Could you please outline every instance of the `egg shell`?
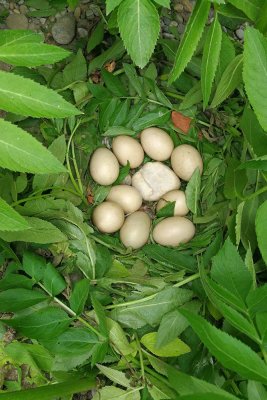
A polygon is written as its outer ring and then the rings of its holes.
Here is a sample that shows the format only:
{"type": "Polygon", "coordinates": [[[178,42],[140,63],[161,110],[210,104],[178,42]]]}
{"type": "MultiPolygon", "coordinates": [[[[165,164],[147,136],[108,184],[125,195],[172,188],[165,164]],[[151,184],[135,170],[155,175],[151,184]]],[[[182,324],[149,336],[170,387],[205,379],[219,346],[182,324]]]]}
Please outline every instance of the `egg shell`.
{"type": "Polygon", "coordinates": [[[151,223],[150,217],[146,213],[142,211],[136,211],[127,217],[120,231],[120,239],[122,243],[123,243],[125,247],[130,247],[134,249],[138,249],[146,244],[149,238],[150,229],[151,223]]]}
{"type": "Polygon", "coordinates": [[[89,170],[92,177],[94,181],[101,185],[105,186],[106,185],[110,185],[115,182],[119,175],[119,164],[117,159],[113,153],[109,149],[105,148],[98,148],[93,154],[90,161],[90,165],[89,170]]]}
{"type": "Polygon", "coordinates": [[[123,210],[126,214],[128,214],[136,211],[141,207],[142,203],[142,198],[140,193],[134,187],[126,185],[117,185],[112,187],[107,197],[107,201],[112,201],[119,205],[123,210]]]}
{"type": "Polygon", "coordinates": [[[197,149],[192,146],[187,144],[183,144],[175,148],[172,153],[171,158],[171,165],[173,170],[178,177],[186,181],[189,181],[194,172],[196,168],[199,168],[201,175],[203,171],[203,162],[200,154],[197,149]]]}
{"type": "Polygon", "coordinates": [[[185,193],[183,191],[179,190],[174,190],[167,193],[161,198],[157,204],[156,210],[157,212],[165,206],[166,206],[168,202],[175,202],[174,211],[174,216],[184,216],[188,214],[189,210],[187,206],[185,193]]]}
{"type": "Polygon", "coordinates": [[[114,138],[112,144],[112,148],[114,153],[119,161],[120,164],[125,166],[129,160],[130,168],[136,168],[142,164],[144,157],[144,152],[142,147],[140,143],[135,139],[131,137],[125,135],[121,135],[114,138]]]}
{"type": "Polygon", "coordinates": [[[113,233],[119,230],[122,226],[124,222],[125,216],[124,218],[124,213],[121,207],[117,204],[113,202],[109,201],[105,201],[96,207],[93,212],[92,218],[93,224],[97,227],[100,232],[105,233],[113,233]]]}
{"type": "Polygon", "coordinates": [[[170,217],[163,220],[158,223],[155,227],[153,231],[153,238],[155,242],[161,245],[175,247],[182,243],[186,243],[190,241],[194,237],[195,233],[195,227],[193,223],[188,219],[184,217],[174,216],[175,217],[170,217]]]}
{"type": "Polygon", "coordinates": [[[164,161],[170,158],[172,152],[174,148],[174,145],[172,140],[168,133],[161,129],[156,127],[151,127],[146,129],[141,132],[140,141],[141,139],[141,144],[145,152],[148,156],[154,160],[159,161],[164,161]]]}
{"type": "Polygon", "coordinates": [[[164,164],[160,162],[148,162],[133,175],[132,180],[132,184],[141,194],[143,199],[147,201],[156,201],[160,199],[164,194],[170,191],[175,189],[179,189],[181,183],[179,179],[173,171],[169,167],[164,164]]]}

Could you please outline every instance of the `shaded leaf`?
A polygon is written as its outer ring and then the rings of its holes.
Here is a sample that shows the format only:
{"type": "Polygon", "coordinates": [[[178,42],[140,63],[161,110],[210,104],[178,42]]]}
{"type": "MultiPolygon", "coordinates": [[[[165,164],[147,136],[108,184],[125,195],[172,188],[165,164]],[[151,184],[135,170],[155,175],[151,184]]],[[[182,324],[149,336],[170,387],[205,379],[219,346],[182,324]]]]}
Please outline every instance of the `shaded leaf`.
{"type": "Polygon", "coordinates": [[[262,256],[265,263],[267,264],[267,238],[266,234],[267,226],[267,201],[266,201],[258,208],[256,216],[256,230],[258,245],[262,256]]]}
{"type": "Polygon", "coordinates": [[[41,292],[34,290],[30,290],[22,288],[16,288],[12,289],[6,290],[0,293],[0,311],[5,312],[13,312],[25,309],[33,305],[44,301],[48,299],[47,295],[46,295],[41,292]]]}
{"type": "Polygon", "coordinates": [[[29,251],[25,251],[23,254],[23,261],[22,266],[23,264],[23,269],[27,274],[33,278],[35,282],[39,282],[43,277],[44,272],[46,267],[46,260],[40,256],[36,254],[29,251]]]}
{"type": "Polygon", "coordinates": [[[42,279],[44,287],[46,288],[50,295],[55,296],[62,292],[66,287],[67,286],[65,281],[63,277],[51,263],[48,263],[45,268],[43,277],[42,279]]]}
{"type": "Polygon", "coordinates": [[[230,3],[234,6],[239,9],[245,14],[253,21],[256,21],[260,13],[261,8],[262,4],[262,0],[229,0],[229,4],[230,3]]]}
{"type": "MultiPolygon", "coordinates": [[[[103,41],[104,35],[104,25],[102,21],[100,21],[97,25],[93,32],[90,35],[87,45],[87,52],[89,53],[97,46],[103,41]]],[[[107,6],[108,8],[108,4],[107,2],[107,6]]],[[[108,15],[108,12],[107,13],[108,15]]]]}
{"type": "Polygon", "coordinates": [[[76,283],[73,290],[72,291],[69,301],[71,308],[75,313],[79,315],[83,312],[89,293],[89,281],[86,279],[82,279],[76,283]]]}
{"type": "Polygon", "coordinates": [[[199,168],[196,168],[188,183],[186,187],[185,193],[186,197],[186,202],[187,206],[192,213],[195,214],[197,213],[198,203],[200,195],[201,181],[201,177],[199,168]]]}

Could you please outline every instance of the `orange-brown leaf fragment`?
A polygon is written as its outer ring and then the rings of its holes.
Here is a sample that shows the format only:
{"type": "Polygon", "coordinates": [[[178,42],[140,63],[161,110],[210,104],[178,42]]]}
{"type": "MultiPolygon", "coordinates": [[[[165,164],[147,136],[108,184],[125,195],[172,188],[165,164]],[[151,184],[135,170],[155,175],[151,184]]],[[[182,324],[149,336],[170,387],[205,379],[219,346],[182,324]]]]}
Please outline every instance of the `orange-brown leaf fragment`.
{"type": "Polygon", "coordinates": [[[185,116],[179,112],[175,111],[172,111],[171,117],[173,123],[176,128],[180,129],[183,133],[187,134],[190,128],[190,127],[192,120],[190,117],[185,116]]]}

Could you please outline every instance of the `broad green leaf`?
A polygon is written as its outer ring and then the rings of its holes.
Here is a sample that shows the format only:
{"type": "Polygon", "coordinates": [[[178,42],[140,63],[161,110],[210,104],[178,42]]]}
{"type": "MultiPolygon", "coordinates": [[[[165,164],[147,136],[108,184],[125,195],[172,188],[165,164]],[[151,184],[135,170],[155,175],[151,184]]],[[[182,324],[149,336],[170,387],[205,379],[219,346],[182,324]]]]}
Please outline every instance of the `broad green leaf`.
{"type": "Polygon", "coordinates": [[[47,290],[51,296],[55,296],[62,292],[66,287],[67,286],[65,281],[63,277],[51,263],[48,263],[44,271],[43,280],[42,278],[43,285],[47,290]]]}
{"type": "Polygon", "coordinates": [[[196,168],[196,169],[190,179],[186,187],[185,193],[186,197],[186,202],[189,209],[193,214],[197,214],[198,203],[200,195],[201,183],[201,177],[199,168],[196,168]]]}
{"type": "Polygon", "coordinates": [[[2,400],[34,400],[38,399],[47,400],[51,400],[52,398],[66,396],[71,395],[75,393],[87,391],[95,387],[95,381],[91,377],[87,377],[82,379],[73,378],[65,382],[56,383],[49,385],[41,386],[37,388],[33,388],[20,391],[16,391],[5,393],[0,394],[2,400]]]}
{"type": "MultiPolygon", "coordinates": [[[[177,400],[214,400],[215,398],[215,394],[212,392],[208,393],[202,394],[197,394],[197,393],[192,395],[180,396],[177,400]]],[[[226,395],[218,394],[217,392],[216,396],[216,400],[226,400],[230,398],[226,395]]]]}
{"type": "Polygon", "coordinates": [[[135,131],[132,130],[121,126],[113,126],[108,129],[108,130],[103,133],[103,136],[116,137],[114,136],[124,135],[133,136],[135,135],[135,131]]]}
{"type": "Polygon", "coordinates": [[[267,238],[266,234],[267,224],[267,201],[266,201],[258,208],[256,216],[256,231],[258,243],[259,248],[264,261],[267,265],[267,238]]]}
{"type": "Polygon", "coordinates": [[[214,280],[222,286],[229,291],[237,298],[241,301],[244,301],[250,290],[252,286],[252,278],[250,273],[246,267],[238,252],[236,248],[228,238],[225,242],[222,248],[217,255],[213,258],[212,263],[211,275],[214,280]]]}
{"type": "Polygon", "coordinates": [[[261,7],[260,14],[259,12],[259,17],[256,24],[256,28],[265,35],[267,28],[267,3],[264,1],[261,7]]]}
{"type": "Polygon", "coordinates": [[[153,126],[162,125],[168,122],[170,118],[170,110],[162,108],[161,108],[156,112],[152,112],[145,115],[137,120],[133,125],[133,129],[136,131],[140,131],[148,127],[153,126]]]}
{"type": "Polygon", "coordinates": [[[249,249],[249,248],[254,252],[257,246],[257,243],[255,227],[255,220],[259,202],[259,197],[254,198],[246,201],[243,208],[241,222],[241,239],[243,246],[244,244],[245,249],[249,249]]]}
{"type": "Polygon", "coordinates": [[[123,0],[106,0],[106,14],[108,15],[117,7],[118,7],[123,0]]]}
{"type": "Polygon", "coordinates": [[[156,8],[150,0],[125,0],[119,5],[118,16],[118,23],[121,36],[127,51],[136,65],[142,68],[147,64],[154,50],[160,29],[160,22],[158,13],[156,8]]]}
{"type": "Polygon", "coordinates": [[[82,354],[90,351],[95,343],[98,343],[98,339],[96,335],[89,330],[88,328],[84,328],[80,327],[74,328],[73,327],[68,329],[59,336],[57,337],[55,347],[52,349],[57,353],[66,355],[68,354],[72,355],[77,354],[82,354]]]}
{"type": "Polygon", "coordinates": [[[245,14],[253,21],[255,22],[259,16],[262,4],[262,0],[229,0],[229,4],[230,3],[234,6],[239,9],[245,14]]]}
{"type": "Polygon", "coordinates": [[[237,159],[229,158],[227,163],[227,167],[225,175],[224,190],[224,194],[227,199],[243,198],[243,193],[247,183],[247,178],[246,171],[242,171],[238,170],[239,165],[240,167],[240,163],[237,159]]]}
{"type": "Polygon", "coordinates": [[[37,310],[30,314],[12,318],[13,319],[1,320],[8,325],[14,327],[17,331],[30,338],[40,340],[46,340],[51,339],[59,335],[65,331],[70,324],[71,320],[66,313],[62,310],[56,307],[48,307],[37,310]]]}
{"type": "Polygon", "coordinates": [[[174,215],[175,201],[171,202],[168,201],[165,206],[158,211],[157,212],[157,216],[158,218],[165,217],[170,217],[174,215]]]}
{"type": "Polygon", "coordinates": [[[242,80],[243,56],[242,54],[235,57],[230,63],[227,67],[222,75],[220,82],[218,84],[215,94],[210,107],[213,108],[217,107],[221,103],[228,97],[231,95],[234,90],[238,87],[242,80]]]}
{"type": "Polygon", "coordinates": [[[246,302],[247,302],[250,314],[253,316],[258,313],[262,313],[267,312],[267,284],[263,285],[250,292],[247,298],[246,302]]]}
{"type": "Polygon", "coordinates": [[[240,170],[247,169],[254,169],[263,171],[267,171],[267,155],[260,157],[246,161],[239,165],[238,169],[240,170]]]}
{"type": "Polygon", "coordinates": [[[245,137],[249,144],[252,151],[255,156],[263,156],[267,154],[267,135],[264,131],[259,123],[257,118],[255,114],[252,109],[248,106],[246,106],[243,113],[242,117],[240,121],[240,126],[245,137]]]}
{"type": "Polygon", "coordinates": [[[219,82],[221,78],[223,73],[228,65],[235,57],[235,48],[233,43],[225,32],[223,32],[222,35],[221,47],[218,65],[215,78],[216,85],[216,87],[219,82]]]}
{"type": "Polygon", "coordinates": [[[169,78],[169,82],[171,83],[180,77],[181,74],[191,59],[196,49],[198,43],[202,35],[209,12],[210,7],[210,3],[205,0],[197,0],[196,4],[188,22],[182,39],[179,46],[175,60],[174,65],[169,78]]]}
{"type": "Polygon", "coordinates": [[[238,330],[248,336],[253,340],[258,343],[259,343],[260,340],[257,332],[253,324],[247,320],[244,316],[232,308],[222,302],[221,302],[217,300],[215,304],[216,308],[220,309],[219,310],[227,321],[238,330]]]}
{"type": "Polygon", "coordinates": [[[11,73],[0,71],[0,106],[3,110],[26,116],[54,118],[61,118],[80,114],[79,110],[65,100],[58,94],[52,90],[45,87],[33,81],[11,73]]]}
{"type": "Polygon", "coordinates": [[[44,301],[48,299],[47,295],[46,295],[41,292],[34,290],[30,290],[22,288],[14,288],[16,289],[11,289],[1,292],[0,293],[0,312],[13,312],[25,309],[33,305],[44,301]]]}
{"type": "MultiPolygon", "coordinates": [[[[26,220],[2,199],[0,197],[0,231],[18,231],[23,230],[31,228],[30,227],[26,220]]],[[[0,152],[1,154],[1,149],[0,152]]]]}
{"type": "Polygon", "coordinates": [[[43,145],[28,133],[17,126],[10,123],[10,122],[0,119],[0,166],[14,171],[25,172],[38,173],[42,174],[51,173],[67,172],[65,168],[43,145]]]}
{"type": "Polygon", "coordinates": [[[34,283],[32,280],[23,275],[19,275],[14,273],[10,273],[1,278],[0,285],[0,291],[5,290],[13,288],[20,288],[31,289],[34,283]]]}
{"type": "Polygon", "coordinates": [[[8,44],[8,46],[0,46],[0,60],[13,65],[17,66],[34,67],[46,64],[52,64],[61,60],[67,57],[70,53],[64,49],[58,46],[54,46],[41,43],[32,43],[18,43],[8,44]]]}
{"type": "Polygon", "coordinates": [[[212,24],[209,29],[206,39],[204,47],[202,62],[201,67],[201,83],[203,98],[203,108],[205,109],[208,104],[211,92],[213,80],[214,80],[219,61],[220,52],[221,48],[222,36],[222,31],[221,26],[218,20],[217,13],[212,24]]]}
{"type": "Polygon", "coordinates": [[[89,281],[86,279],[82,279],[75,284],[73,289],[69,300],[71,308],[78,315],[82,313],[84,309],[86,302],[88,298],[90,286],[89,285],[89,281]]]}
{"type": "Polygon", "coordinates": [[[107,323],[107,327],[109,332],[109,338],[111,342],[114,346],[114,350],[120,354],[126,356],[136,351],[135,347],[130,345],[128,341],[125,333],[119,324],[115,321],[109,318],[106,319],[107,323]]]}
{"type": "Polygon", "coordinates": [[[39,282],[42,278],[46,267],[46,260],[42,257],[36,254],[29,251],[25,251],[23,255],[23,259],[22,266],[23,264],[23,269],[28,275],[32,277],[35,282],[39,282]]]}
{"type": "Polygon", "coordinates": [[[89,53],[97,46],[103,41],[104,35],[104,24],[101,20],[97,25],[93,32],[90,35],[87,45],[87,53],[89,53]]]}
{"type": "Polygon", "coordinates": [[[193,395],[202,393],[206,394],[207,393],[213,393],[213,399],[215,400],[217,395],[221,395],[225,397],[230,400],[238,400],[238,398],[217,386],[205,381],[192,376],[186,374],[177,369],[170,365],[168,365],[168,376],[171,387],[175,389],[178,394],[185,395],[193,395]]]}
{"type": "Polygon", "coordinates": [[[117,387],[113,386],[105,386],[101,388],[94,394],[92,400],[140,400],[140,388],[136,388],[125,390],[123,390],[117,387]]]}
{"type": "Polygon", "coordinates": [[[245,32],[244,53],[244,62],[243,77],[248,98],[263,129],[267,130],[266,96],[265,88],[267,87],[267,39],[257,30],[251,27],[248,27],[245,32]]]}
{"type": "Polygon", "coordinates": [[[106,86],[110,92],[119,97],[127,97],[128,93],[125,88],[119,77],[109,72],[104,68],[101,73],[103,79],[106,86]]]}
{"type": "Polygon", "coordinates": [[[8,46],[16,44],[29,43],[39,43],[43,41],[43,35],[39,33],[36,33],[30,30],[11,30],[5,29],[0,31],[0,46],[8,46]]]}
{"type": "Polygon", "coordinates": [[[77,81],[85,81],[87,77],[87,65],[85,57],[84,57],[81,49],[80,48],[75,56],[74,56],[69,64],[67,64],[63,71],[63,82],[65,86],[69,85],[77,81]]]}
{"type": "Polygon", "coordinates": [[[267,384],[267,366],[257,354],[249,347],[237,339],[211,325],[203,318],[194,314],[193,314],[186,310],[181,310],[181,312],[189,321],[193,329],[204,344],[223,366],[238,373],[244,378],[256,380],[265,384],[267,384]]]}
{"type": "Polygon", "coordinates": [[[169,8],[170,8],[170,0],[154,0],[155,2],[164,7],[169,8]]]}
{"type": "Polygon", "coordinates": [[[160,347],[157,347],[156,344],[157,336],[157,332],[151,332],[149,333],[144,335],[141,339],[141,343],[152,353],[160,357],[176,357],[187,353],[191,351],[189,346],[187,345],[181,340],[177,338],[174,339],[170,342],[160,347]]]}
{"type": "Polygon", "coordinates": [[[20,241],[25,242],[37,243],[42,244],[53,243],[65,241],[67,239],[65,235],[57,228],[49,222],[38,218],[32,217],[25,217],[25,218],[29,225],[30,229],[16,232],[12,232],[8,231],[4,232],[5,233],[0,232],[0,238],[8,242],[20,241]]]}
{"type": "Polygon", "coordinates": [[[123,66],[125,73],[129,81],[129,85],[132,86],[140,97],[145,97],[145,91],[144,93],[143,83],[141,77],[137,75],[137,73],[135,68],[133,65],[124,63],[123,66]]]}
{"type": "Polygon", "coordinates": [[[250,380],[249,379],[247,388],[248,392],[248,399],[251,400],[267,400],[267,392],[263,385],[261,383],[254,381],[250,380]]]}
{"type": "Polygon", "coordinates": [[[185,95],[183,100],[179,106],[179,110],[185,110],[190,108],[194,105],[200,103],[202,100],[202,94],[201,85],[200,81],[197,81],[192,87],[185,95]]]}
{"type": "Polygon", "coordinates": [[[107,377],[109,379],[115,383],[127,388],[131,388],[130,380],[126,377],[125,373],[122,372],[112,368],[97,364],[97,366],[101,373],[107,377]]]}

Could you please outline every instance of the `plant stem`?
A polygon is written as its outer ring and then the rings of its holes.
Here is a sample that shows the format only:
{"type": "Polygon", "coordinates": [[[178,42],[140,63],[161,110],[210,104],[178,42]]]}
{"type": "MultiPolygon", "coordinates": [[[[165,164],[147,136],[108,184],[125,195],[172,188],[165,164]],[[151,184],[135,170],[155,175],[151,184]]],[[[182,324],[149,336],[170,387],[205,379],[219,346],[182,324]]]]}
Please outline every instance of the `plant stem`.
{"type": "Polygon", "coordinates": [[[79,120],[77,124],[75,127],[72,132],[67,145],[66,157],[67,167],[69,172],[70,178],[74,187],[79,194],[82,195],[84,194],[80,192],[80,189],[75,180],[71,169],[69,155],[71,143],[74,135],[80,124],[80,122],[79,120]]]}
{"type": "Polygon", "coordinates": [[[83,196],[83,188],[81,180],[80,174],[77,163],[76,158],[74,144],[73,140],[71,143],[72,151],[72,156],[74,167],[76,174],[78,182],[78,185],[80,189],[80,192],[83,196]]]}
{"type": "MultiPolygon", "coordinates": [[[[123,307],[142,303],[153,299],[157,296],[158,292],[140,299],[122,303],[108,306],[107,305],[106,309],[111,309],[123,307]]],[[[200,277],[200,276],[199,272],[188,277],[174,285],[171,287],[180,287],[200,277]]]]}
{"type": "Polygon", "coordinates": [[[184,95],[180,95],[180,94],[167,91],[166,94],[168,96],[178,99],[183,100],[185,96],[184,95]]]}
{"type": "Polygon", "coordinates": [[[145,383],[145,377],[144,362],[143,358],[142,349],[140,344],[139,339],[137,334],[135,334],[136,341],[139,355],[140,363],[141,372],[142,378],[143,383],[145,383]]]}
{"type": "Polygon", "coordinates": [[[250,195],[243,198],[244,201],[253,199],[254,198],[267,191],[267,186],[264,186],[264,187],[258,190],[250,195]]]}

